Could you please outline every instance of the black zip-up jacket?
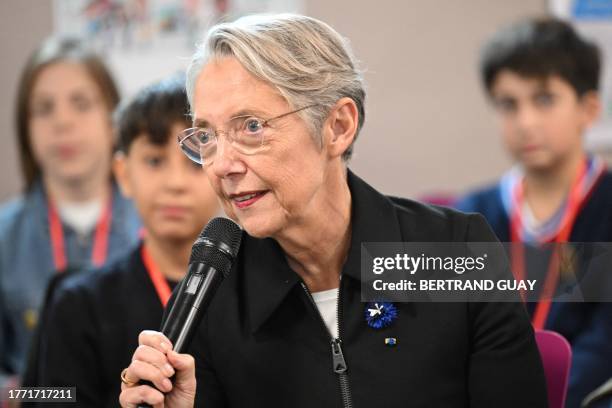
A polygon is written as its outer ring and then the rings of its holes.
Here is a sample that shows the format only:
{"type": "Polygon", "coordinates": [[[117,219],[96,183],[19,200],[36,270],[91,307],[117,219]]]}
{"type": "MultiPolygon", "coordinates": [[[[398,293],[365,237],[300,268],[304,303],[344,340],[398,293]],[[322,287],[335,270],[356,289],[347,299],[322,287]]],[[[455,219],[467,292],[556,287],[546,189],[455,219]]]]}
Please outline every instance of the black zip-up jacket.
{"type": "Polygon", "coordinates": [[[450,209],[432,207],[408,200],[383,196],[349,171],[348,182],[352,197],[352,239],[347,259],[342,271],[339,305],[339,324],[342,355],[347,371],[337,374],[338,353],[333,365],[331,338],[298,275],[291,270],[279,245],[273,239],[256,239],[244,234],[241,250],[229,277],[222,283],[196,335],[190,351],[196,360],[197,393],[196,407],[210,408],[227,407],[382,407],[386,408],[427,407],[522,408],[547,406],[544,374],[530,323],[521,303],[396,303],[399,313],[395,322],[389,327],[379,330],[368,327],[364,318],[365,309],[360,296],[361,242],[419,242],[496,241],[495,237],[481,215],[465,215],[450,209]],[[349,398],[342,396],[340,376],[348,380],[349,398]],[[385,346],[385,337],[398,340],[394,347],[385,346]]]}

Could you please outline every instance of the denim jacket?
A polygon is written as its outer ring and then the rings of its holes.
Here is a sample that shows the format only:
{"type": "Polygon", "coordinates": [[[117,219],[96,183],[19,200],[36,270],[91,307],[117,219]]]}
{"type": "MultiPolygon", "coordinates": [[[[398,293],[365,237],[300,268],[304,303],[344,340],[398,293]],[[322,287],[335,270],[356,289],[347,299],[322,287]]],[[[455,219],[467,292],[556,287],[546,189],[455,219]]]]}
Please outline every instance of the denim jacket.
{"type": "MultiPolygon", "coordinates": [[[[56,273],[54,263],[49,232],[48,211],[48,204],[42,183],[38,182],[22,197],[13,200],[0,207],[0,389],[4,388],[7,377],[21,374],[25,366],[31,335],[35,326],[48,281],[56,273]]],[[[125,254],[138,243],[138,237],[141,224],[137,214],[131,202],[121,196],[116,185],[113,185],[112,215],[106,263],[125,254]]],[[[94,230],[84,239],[68,226],[63,223],[64,243],[69,270],[87,269],[91,265],[91,258],[94,230]]]]}

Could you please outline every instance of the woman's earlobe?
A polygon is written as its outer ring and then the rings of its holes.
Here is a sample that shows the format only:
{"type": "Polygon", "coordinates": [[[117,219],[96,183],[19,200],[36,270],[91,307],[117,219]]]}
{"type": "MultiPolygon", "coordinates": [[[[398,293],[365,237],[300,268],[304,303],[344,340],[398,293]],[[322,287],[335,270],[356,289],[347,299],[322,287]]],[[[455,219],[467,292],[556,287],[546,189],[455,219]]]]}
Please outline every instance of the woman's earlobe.
{"type": "Polygon", "coordinates": [[[355,102],[349,98],[343,98],[339,100],[330,117],[331,121],[330,125],[331,139],[329,148],[331,153],[335,156],[342,156],[352,143],[354,139],[357,130],[358,116],[357,108],[355,102]]]}

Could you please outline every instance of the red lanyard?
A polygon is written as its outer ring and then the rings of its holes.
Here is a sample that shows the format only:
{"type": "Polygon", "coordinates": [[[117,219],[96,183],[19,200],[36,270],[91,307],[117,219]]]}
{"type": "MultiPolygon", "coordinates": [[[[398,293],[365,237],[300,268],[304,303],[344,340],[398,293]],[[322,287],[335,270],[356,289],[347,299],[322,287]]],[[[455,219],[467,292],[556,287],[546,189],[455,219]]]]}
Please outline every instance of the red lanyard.
{"type": "Polygon", "coordinates": [[[146,247],[143,243],[141,250],[141,256],[144,264],[151,281],[153,284],[162,305],[165,309],[172,292],[170,287],[165,278],[161,272],[158,268],[146,247]]]}
{"type": "MultiPolygon", "coordinates": [[[[51,243],[55,268],[57,271],[61,272],[65,270],[68,264],[65,250],[65,246],[63,230],[59,215],[52,200],[48,198],[48,215],[51,243]]],[[[96,226],[94,237],[92,255],[92,264],[97,267],[102,266],[106,260],[108,248],[108,243],[111,225],[112,213],[112,200],[109,200],[96,226]]]]}
{"type": "MultiPolygon", "coordinates": [[[[523,245],[519,245],[522,241],[520,231],[522,223],[521,216],[524,196],[523,183],[519,181],[514,189],[510,224],[510,231],[512,244],[511,253],[512,270],[517,280],[525,279],[525,258],[523,245]]],[[[551,299],[558,284],[559,276],[559,256],[558,245],[554,245],[541,295],[532,318],[532,324],[535,329],[543,329],[550,310],[551,299]]],[[[584,201],[581,197],[580,182],[584,179],[587,169],[586,159],[581,165],[579,172],[572,185],[569,193],[566,207],[560,223],[560,230],[551,242],[556,244],[567,242],[579,211],[584,201]]],[[[525,301],[525,295],[522,291],[521,296],[525,301]]]]}

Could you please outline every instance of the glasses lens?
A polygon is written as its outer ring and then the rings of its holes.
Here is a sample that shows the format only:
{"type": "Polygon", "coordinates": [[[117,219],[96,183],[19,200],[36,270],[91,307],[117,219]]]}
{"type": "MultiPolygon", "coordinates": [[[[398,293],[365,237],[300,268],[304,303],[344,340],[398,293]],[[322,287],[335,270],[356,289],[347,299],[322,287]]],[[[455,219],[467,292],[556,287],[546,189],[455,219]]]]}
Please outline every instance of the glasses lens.
{"type": "Polygon", "coordinates": [[[252,117],[246,119],[241,126],[236,132],[236,137],[232,144],[239,151],[245,154],[254,154],[260,149],[263,144],[264,130],[264,120],[252,117]]]}
{"type": "Polygon", "coordinates": [[[199,154],[200,154],[201,164],[207,165],[212,163],[217,149],[217,142],[208,142],[210,143],[200,145],[200,149],[199,154]]]}
{"type": "Polygon", "coordinates": [[[193,129],[187,129],[180,133],[178,137],[179,145],[181,149],[188,158],[193,161],[199,164],[202,164],[202,158],[200,153],[201,147],[198,137],[197,138],[198,129],[191,128],[193,129]]]}

